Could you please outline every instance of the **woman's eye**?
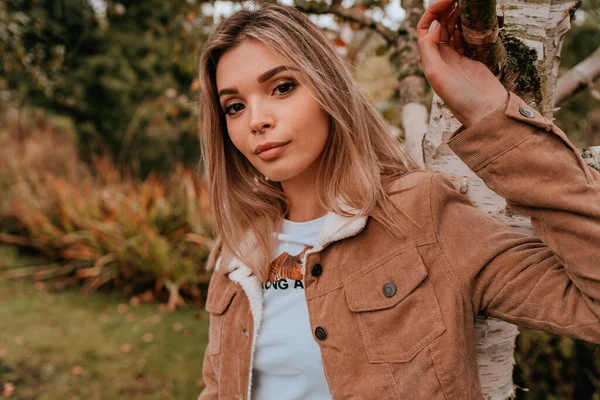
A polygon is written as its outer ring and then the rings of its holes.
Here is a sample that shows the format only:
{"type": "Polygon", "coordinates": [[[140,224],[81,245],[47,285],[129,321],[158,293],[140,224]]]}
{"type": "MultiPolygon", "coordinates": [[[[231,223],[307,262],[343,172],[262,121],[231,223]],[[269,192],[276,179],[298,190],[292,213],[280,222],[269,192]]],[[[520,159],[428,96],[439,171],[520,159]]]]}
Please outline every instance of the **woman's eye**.
{"type": "Polygon", "coordinates": [[[240,103],[235,103],[226,107],[225,111],[223,112],[227,115],[233,115],[242,110],[243,109],[243,105],[240,103]],[[230,112],[233,110],[235,112],[230,112]]]}
{"type": "Polygon", "coordinates": [[[296,83],[292,81],[289,81],[276,86],[275,91],[279,90],[280,94],[285,94],[291,92],[296,85],[296,83]]]}

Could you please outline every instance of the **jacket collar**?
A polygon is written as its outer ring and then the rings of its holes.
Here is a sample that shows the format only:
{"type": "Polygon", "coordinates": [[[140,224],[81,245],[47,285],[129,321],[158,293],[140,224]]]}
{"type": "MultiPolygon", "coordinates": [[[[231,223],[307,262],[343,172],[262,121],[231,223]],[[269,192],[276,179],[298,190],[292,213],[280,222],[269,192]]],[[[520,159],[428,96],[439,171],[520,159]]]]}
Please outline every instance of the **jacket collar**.
{"type": "MultiPolygon", "coordinates": [[[[319,233],[316,247],[312,249],[309,253],[314,253],[322,250],[334,242],[354,236],[362,231],[366,225],[368,217],[359,215],[357,210],[344,205],[343,210],[353,216],[348,216],[340,215],[331,211],[327,213],[324,221],[319,233]]],[[[225,273],[231,273],[240,268],[245,268],[250,269],[247,265],[237,258],[233,257],[226,268],[225,273]]],[[[256,241],[252,233],[248,231],[245,236],[245,241],[255,242],[256,241]]],[[[215,269],[220,270],[221,266],[221,259],[218,259],[215,269]]]]}
{"type": "MultiPolygon", "coordinates": [[[[242,289],[249,301],[254,326],[251,356],[251,365],[253,365],[254,354],[260,326],[262,321],[263,311],[263,293],[262,284],[258,278],[247,265],[236,257],[233,257],[226,267],[221,267],[221,258],[218,259],[214,270],[225,268],[225,272],[228,276],[230,280],[240,285],[242,289]]],[[[346,206],[342,206],[342,210],[354,216],[343,216],[330,211],[327,214],[319,233],[317,241],[317,246],[306,252],[302,261],[305,264],[306,258],[309,254],[319,252],[332,243],[356,235],[363,230],[369,217],[358,215],[358,211],[346,206]]],[[[248,387],[248,400],[251,395],[252,375],[252,367],[250,373],[248,387]]],[[[244,240],[255,241],[255,237],[249,231],[246,235],[244,240]]]]}

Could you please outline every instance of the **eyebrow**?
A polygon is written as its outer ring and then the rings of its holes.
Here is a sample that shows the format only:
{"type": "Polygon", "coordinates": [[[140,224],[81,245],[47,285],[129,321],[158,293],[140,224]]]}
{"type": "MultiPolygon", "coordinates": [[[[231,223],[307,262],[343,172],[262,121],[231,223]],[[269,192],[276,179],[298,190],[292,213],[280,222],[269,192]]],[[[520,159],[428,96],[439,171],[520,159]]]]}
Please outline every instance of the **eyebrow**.
{"type": "MultiPolygon", "coordinates": [[[[260,85],[270,79],[277,74],[285,70],[291,70],[298,71],[298,69],[294,67],[282,65],[271,69],[265,72],[258,76],[257,81],[260,85]]],[[[236,88],[224,88],[218,92],[219,99],[222,95],[230,94],[239,94],[236,88]]]]}

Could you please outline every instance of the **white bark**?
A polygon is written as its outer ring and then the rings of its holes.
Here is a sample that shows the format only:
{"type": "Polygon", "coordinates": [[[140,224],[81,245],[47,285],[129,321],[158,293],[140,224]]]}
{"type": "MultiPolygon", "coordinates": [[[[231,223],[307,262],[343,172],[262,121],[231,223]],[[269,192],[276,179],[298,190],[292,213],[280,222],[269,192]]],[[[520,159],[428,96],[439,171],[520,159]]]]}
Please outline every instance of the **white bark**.
{"type": "Polygon", "coordinates": [[[594,81],[600,77],[600,47],[591,54],[591,55],[561,76],[558,80],[556,91],[554,97],[554,104],[557,105],[587,86],[591,85],[594,81]]]}
{"type": "Polygon", "coordinates": [[[509,33],[524,41],[528,46],[538,50],[538,70],[541,79],[543,100],[539,111],[545,116],[551,119],[553,112],[553,96],[556,84],[563,40],[570,27],[570,11],[576,8],[579,4],[579,0],[500,0],[497,7],[498,14],[504,16],[505,30],[509,33]]]}
{"type": "MultiPolygon", "coordinates": [[[[553,94],[563,38],[570,26],[569,10],[577,5],[577,1],[555,0],[542,0],[516,1],[500,0],[497,7],[499,15],[503,15],[505,29],[511,34],[521,39],[529,46],[538,50],[538,70],[541,80],[543,98],[540,111],[547,116],[551,116],[553,108],[553,94]]],[[[491,190],[450,150],[446,143],[451,134],[461,126],[438,97],[434,96],[429,129],[423,141],[424,160],[427,168],[441,170],[449,175],[459,190],[467,195],[480,211],[505,224],[512,230],[533,235],[529,218],[518,214],[506,207],[506,201],[491,190]]],[[[518,333],[516,326],[491,318],[477,318],[475,326],[477,339],[476,343],[479,374],[485,399],[506,399],[514,395],[514,387],[512,379],[515,340],[518,333]]]]}
{"type": "Polygon", "coordinates": [[[405,146],[409,154],[422,169],[425,165],[423,157],[422,142],[428,128],[429,112],[424,104],[426,88],[425,78],[420,73],[421,69],[420,56],[416,36],[416,28],[419,21],[424,12],[424,0],[402,0],[401,5],[406,11],[404,26],[408,34],[409,41],[405,48],[400,50],[400,68],[402,72],[409,72],[410,75],[400,79],[399,84],[400,103],[402,104],[402,122],[405,135],[405,146]]]}
{"type": "Polygon", "coordinates": [[[600,146],[591,147],[582,149],[582,156],[585,162],[590,166],[594,168],[600,172],[600,146]]]}
{"type": "Polygon", "coordinates": [[[429,113],[424,104],[414,102],[403,105],[402,112],[402,121],[405,138],[404,146],[409,154],[421,168],[425,167],[423,152],[422,142],[428,129],[428,123],[429,113]]]}

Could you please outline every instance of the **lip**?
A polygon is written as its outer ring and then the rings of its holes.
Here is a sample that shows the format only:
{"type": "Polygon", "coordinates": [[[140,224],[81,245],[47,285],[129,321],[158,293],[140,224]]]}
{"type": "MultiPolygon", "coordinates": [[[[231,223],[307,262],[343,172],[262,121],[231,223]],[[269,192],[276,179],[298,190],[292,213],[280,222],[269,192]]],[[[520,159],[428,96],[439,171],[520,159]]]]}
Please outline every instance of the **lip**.
{"type": "Polygon", "coordinates": [[[288,146],[290,142],[279,142],[279,144],[268,148],[263,146],[263,150],[258,153],[257,154],[260,159],[264,161],[268,161],[279,157],[288,146]]]}
{"type": "Polygon", "coordinates": [[[260,153],[270,149],[283,146],[288,144],[290,142],[276,142],[270,141],[272,142],[267,142],[259,145],[255,148],[254,153],[255,154],[260,154],[260,153]]]}

